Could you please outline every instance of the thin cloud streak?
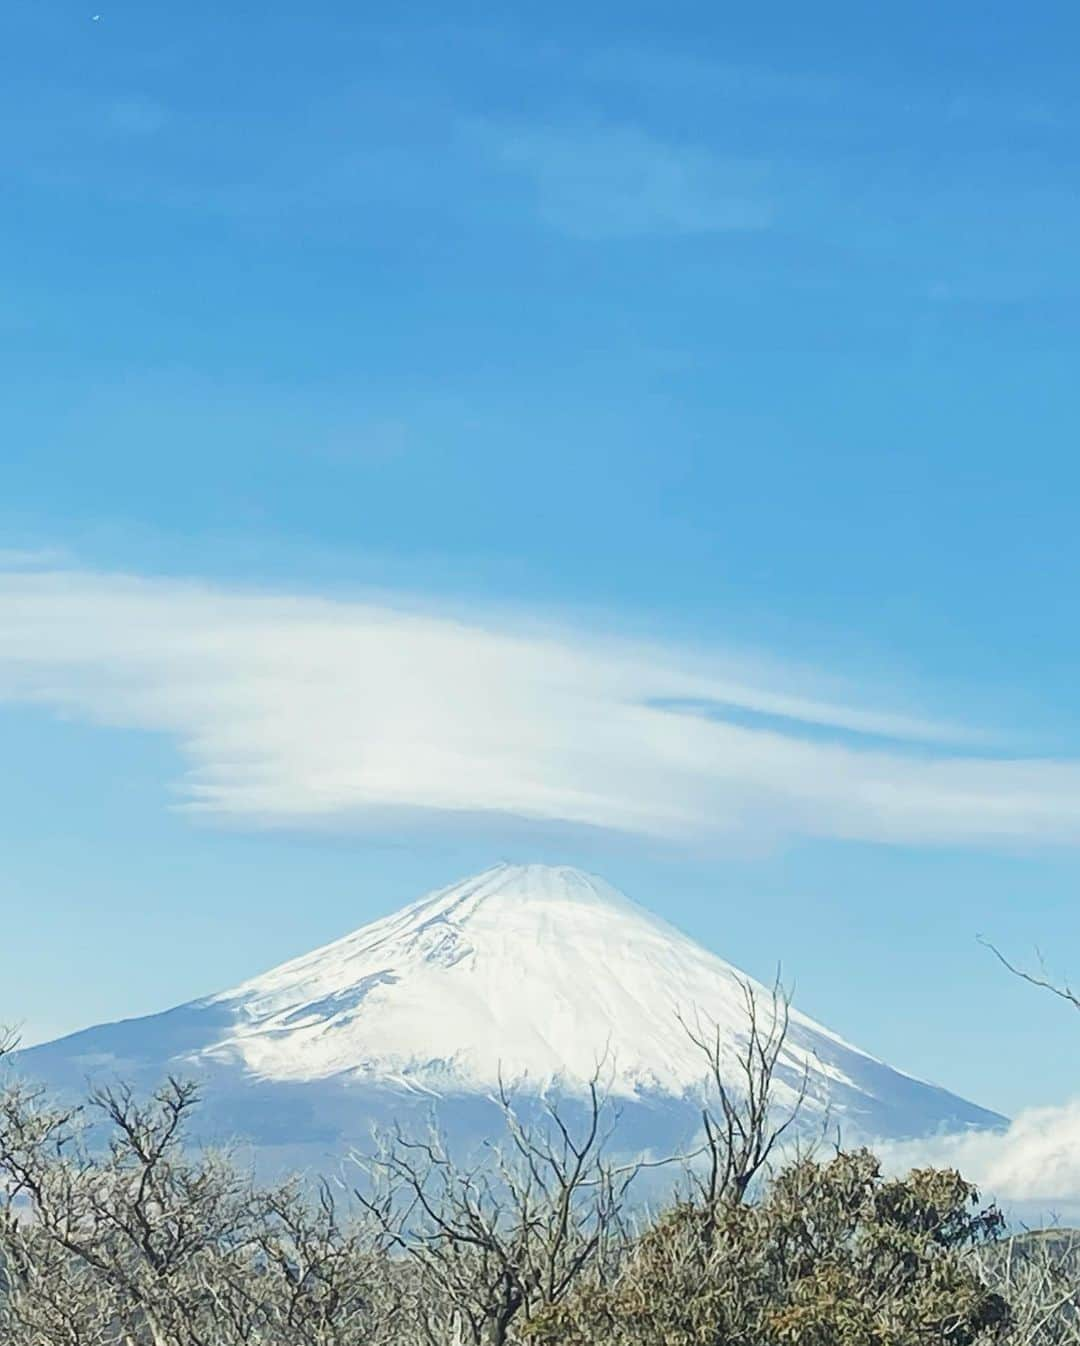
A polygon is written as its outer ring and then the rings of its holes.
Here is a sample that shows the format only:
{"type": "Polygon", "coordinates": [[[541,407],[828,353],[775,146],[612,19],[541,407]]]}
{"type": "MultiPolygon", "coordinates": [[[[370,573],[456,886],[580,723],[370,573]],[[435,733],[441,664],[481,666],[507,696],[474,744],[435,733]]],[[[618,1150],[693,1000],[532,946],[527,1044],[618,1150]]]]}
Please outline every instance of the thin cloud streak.
{"type": "Polygon", "coordinates": [[[392,599],[365,601],[235,591],[215,585],[90,573],[17,571],[0,576],[0,701],[44,707],[97,724],[168,734],[190,764],[182,785],[184,807],[240,822],[350,827],[389,810],[514,817],[677,840],[765,842],[798,836],[905,844],[1080,844],[1080,763],[992,759],[959,749],[956,729],[793,693],[792,678],[753,681],[731,674],[732,663],[670,644],[646,646],[500,618],[459,620],[392,599]],[[734,722],[734,711],[757,711],[783,720],[765,727],[734,722]]]}

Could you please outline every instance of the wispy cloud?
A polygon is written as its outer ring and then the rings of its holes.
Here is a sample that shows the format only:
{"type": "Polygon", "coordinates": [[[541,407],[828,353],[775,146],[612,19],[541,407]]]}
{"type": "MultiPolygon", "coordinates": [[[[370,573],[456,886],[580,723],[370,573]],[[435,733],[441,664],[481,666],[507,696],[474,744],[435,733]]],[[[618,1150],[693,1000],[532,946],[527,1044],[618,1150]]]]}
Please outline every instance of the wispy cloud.
{"type": "Polygon", "coordinates": [[[591,240],[653,235],[682,235],[765,229],[772,223],[772,206],[767,193],[769,166],[761,161],[720,157],[695,146],[666,142],[633,127],[516,128],[485,126],[478,132],[504,165],[524,175],[532,185],[540,215],[547,224],[560,232],[591,240]]]}
{"type": "Polygon", "coordinates": [[[236,820],[348,826],[386,808],[525,818],[678,839],[765,838],[797,835],[912,844],[1080,843],[1080,765],[1069,761],[989,759],[957,746],[964,738],[954,729],[800,693],[797,675],[737,676],[734,663],[670,644],[648,646],[499,618],[462,620],[395,600],[366,601],[238,592],[217,586],[79,572],[13,572],[0,576],[0,700],[48,707],[98,723],[171,734],[190,765],[182,784],[186,806],[236,820]]]}

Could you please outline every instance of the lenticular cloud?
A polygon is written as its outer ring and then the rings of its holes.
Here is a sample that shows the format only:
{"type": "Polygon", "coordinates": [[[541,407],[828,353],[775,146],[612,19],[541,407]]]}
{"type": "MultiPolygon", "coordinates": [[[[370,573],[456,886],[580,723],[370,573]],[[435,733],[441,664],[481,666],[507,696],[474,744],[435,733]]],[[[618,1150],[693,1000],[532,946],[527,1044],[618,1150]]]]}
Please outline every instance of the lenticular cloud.
{"type": "Polygon", "coordinates": [[[338,600],[82,572],[0,573],[0,701],[31,703],[100,724],[170,734],[188,763],[181,785],[184,807],[241,821],[348,826],[386,809],[527,819],[686,840],[807,836],[915,843],[995,844],[1014,841],[1073,844],[1080,840],[1080,766],[1072,762],[995,760],[963,753],[958,731],[820,696],[804,676],[668,644],[644,645],[496,615],[461,619],[402,600],[338,600]]]}

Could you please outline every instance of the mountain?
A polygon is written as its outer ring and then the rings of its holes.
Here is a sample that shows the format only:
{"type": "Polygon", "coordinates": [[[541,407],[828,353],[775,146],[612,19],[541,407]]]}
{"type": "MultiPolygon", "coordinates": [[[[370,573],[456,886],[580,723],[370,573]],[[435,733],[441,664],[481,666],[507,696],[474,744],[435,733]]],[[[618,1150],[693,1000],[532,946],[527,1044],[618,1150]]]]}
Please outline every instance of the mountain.
{"type": "MultiPolygon", "coordinates": [[[[771,992],[594,876],[566,867],[502,865],[436,892],[335,942],[218,994],[151,1016],[91,1028],[16,1054],[16,1068],[64,1093],[83,1092],[88,1080],[121,1079],[147,1089],[169,1072],[204,1080],[203,1133],[246,1137],[275,1162],[320,1162],[364,1141],[371,1123],[422,1121],[436,1102],[441,1123],[454,1136],[476,1139],[495,1123],[490,1097],[501,1079],[524,1101],[553,1090],[569,1100],[582,1095],[598,1066],[622,1110],[621,1135],[626,1143],[659,1148],[686,1140],[696,1120],[704,1062],[679,1020],[716,1024],[725,1065],[734,1072],[747,1024],[744,984],[768,1020],[771,992]]],[[[790,1098],[807,1072],[807,1121],[827,1115],[850,1138],[907,1138],[950,1130],[1000,1127],[1006,1119],[890,1068],[794,1010],[778,1071],[779,1096],[790,1098]]]]}

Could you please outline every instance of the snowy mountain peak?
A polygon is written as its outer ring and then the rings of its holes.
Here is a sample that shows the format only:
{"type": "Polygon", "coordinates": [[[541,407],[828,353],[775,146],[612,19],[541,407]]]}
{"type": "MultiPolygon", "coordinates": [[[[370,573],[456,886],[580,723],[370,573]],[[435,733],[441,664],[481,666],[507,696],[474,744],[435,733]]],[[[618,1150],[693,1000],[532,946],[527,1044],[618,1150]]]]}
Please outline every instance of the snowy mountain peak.
{"type": "Polygon", "coordinates": [[[544,904],[550,907],[565,905],[604,907],[645,917],[648,913],[601,878],[575,867],[540,864],[517,864],[501,863],[470,878],[444,888],[415,904],[412,911],[437,910],[458,921],[465,921],[483,905],[494,903],[503,907],[544,904]]]}
{"type": "MultiPolygon", "coordinates": [[[[723,1065],[737,1082],[747,1029],[747,988],[767,1023],[771,992],[595,876],[567,866],[502,864],[435,892],[344,937],[221,993],[150,1018],[96,1028],[23,1054],[47,1067],[46,1075],[84,1078],[91,1069],[110,1068],[122,1076],[206,1071],[228,1098],[273,1097],[280,1117],[285,1097],[306,1111],[309,1099],[337,1099],[340,1108],[378,1099],[440,1096],[444,1101],[486,1099],[502,1080],[530,1092],[582,1092],[599,1069],[613,1095],[656,1119],[658,1106],[682,1108],[693,1118],[706,1064],[681,1022],[695,1017],[719,1031],[723,1065]]],[[[809,1080],[808,1115],[828,1112],[834,1121],[862,1134],[904,1136],[967,1126],[992,1126],[1002,1120],[941,1090],[893,1070],[793,1009],[788,1037],[778,1065],[778,1100],[791,1099],[805,1073],[809,1080]]]]}

